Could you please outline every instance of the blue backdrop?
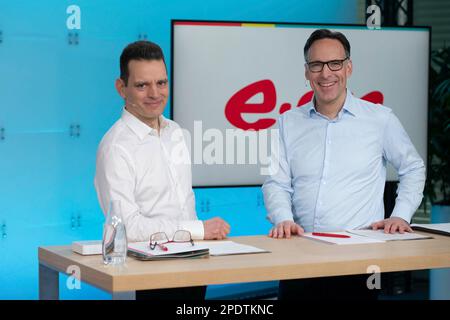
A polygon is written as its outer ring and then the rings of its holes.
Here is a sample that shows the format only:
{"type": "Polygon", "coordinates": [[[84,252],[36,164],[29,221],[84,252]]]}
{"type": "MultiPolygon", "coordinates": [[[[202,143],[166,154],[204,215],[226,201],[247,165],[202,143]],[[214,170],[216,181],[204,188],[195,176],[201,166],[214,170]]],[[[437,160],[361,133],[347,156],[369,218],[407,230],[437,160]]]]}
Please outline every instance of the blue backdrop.
{"type": "MultiPolygon", "coordinates": [[[[144,37],[161,45],[170,70],[170,19],[233,20],[242,21],[279,22],[357,23],[357,0],[263,0],[228,0],[224,1],[170,0],[164,1],[142,0],[113,1],[107,0],[64,0],[28,1],[0,0],[0,299],[36,299],[38,295],[38,275],[37,246],[70,244],[74,240],[101,239],[103,216],[100,210],[93,185],[96,149],[101,137],[120,115],[122,103],[114,88],[114,81],[119,75],[119,55],[126,44],[144,37]],[[69,30],[66,23],[71,21],[72,12],[65,12],[71,4],[80,7],[80,29],[69,30]]],[[[230,188],[226,189],[198,189],[196,193],[198,216],[202,219],[220,215],[230,222],[233,236],[242,235],[265,234],[269,229],[260,188],[230,188]]],[[[209,286],[207,296],[211,298],[258,290],[273,290],[277,283],[264,283],[217,286],[209,286]]],[[[110,299],[110,295],[83,283],[80,290],[68,290],[65,284],[66,278],[61,276],[60,295],[62,299],[110,299]]],[[[299,64],[303,57],[299,51],[299,64]]],[[[169,115],[169,105],[164,114],[169,115]]]]}

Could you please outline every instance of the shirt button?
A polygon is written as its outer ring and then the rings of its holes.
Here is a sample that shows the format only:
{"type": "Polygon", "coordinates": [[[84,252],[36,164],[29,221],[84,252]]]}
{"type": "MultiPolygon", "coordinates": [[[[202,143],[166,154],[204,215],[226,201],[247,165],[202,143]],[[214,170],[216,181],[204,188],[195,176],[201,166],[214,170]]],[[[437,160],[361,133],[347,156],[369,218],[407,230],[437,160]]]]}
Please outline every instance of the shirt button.
{"type": "Polygon", "coordinates": [[[322,185],[326,185],[326,181],[321,182],[324,184],[322,185]]]}

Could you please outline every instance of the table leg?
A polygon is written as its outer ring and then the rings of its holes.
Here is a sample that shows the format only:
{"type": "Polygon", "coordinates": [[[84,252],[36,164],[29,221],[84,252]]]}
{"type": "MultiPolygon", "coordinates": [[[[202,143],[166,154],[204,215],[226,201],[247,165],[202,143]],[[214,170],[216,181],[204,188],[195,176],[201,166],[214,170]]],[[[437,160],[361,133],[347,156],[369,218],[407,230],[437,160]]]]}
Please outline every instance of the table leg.
{"type": "Polygon", "coordinates": [[[59,272],[52,269],[42,264],[39,264],[39,300],[59,300],[59,272]]]}
{"type": "Polygon", "coordinates": [[[112,300],[135,300],[136,298],[136,292],[134,291],[127,291],[123,292],[113,292],[112,295],[112,300]]]}

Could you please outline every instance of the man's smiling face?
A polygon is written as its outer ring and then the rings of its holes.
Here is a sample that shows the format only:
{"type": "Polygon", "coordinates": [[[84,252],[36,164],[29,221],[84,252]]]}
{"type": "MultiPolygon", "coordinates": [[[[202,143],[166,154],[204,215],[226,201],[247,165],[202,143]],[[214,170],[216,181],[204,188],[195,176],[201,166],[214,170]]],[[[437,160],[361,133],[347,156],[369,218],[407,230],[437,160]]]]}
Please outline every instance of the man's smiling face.
{"type": "Polygon", "coordinates": [[[163,112],[168,100],[169,90],[166,68],[165,63],[161,60],[131,60],[128,65],[129,73],[127,84],[121,79],[116,80],[116,87],[119,93],[125,100],[127,110],[143,122],[149,124],[157,122],[159,117],[163,112]]]}
{"type": "MultiPolygon", "coordinates": [[[[311,88],[313,89],[316,102],[318,106],[332,105],[338,101],[345,101],[347,78],[351,77],[352,69],[352,65],[351,60],[344,60],[342,69],[335,71],[331,71],[325,63],[321,72],[311,72],[306,64],[305,67],[305,78],[310,81],[311,88]]],[[[347,58],[344,47],[338,40],[332,39],[322,39],[314,42],[309,50],[307,63],[318,61],[319,62],[326,62],[334,60],[342,60],[347,58]]]]}

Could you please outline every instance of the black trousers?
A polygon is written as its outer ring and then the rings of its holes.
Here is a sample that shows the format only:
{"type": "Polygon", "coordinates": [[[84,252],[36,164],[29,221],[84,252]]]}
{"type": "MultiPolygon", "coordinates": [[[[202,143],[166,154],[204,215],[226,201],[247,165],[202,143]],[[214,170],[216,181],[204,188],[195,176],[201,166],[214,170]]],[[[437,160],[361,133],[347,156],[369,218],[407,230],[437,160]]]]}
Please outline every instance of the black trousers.
{"type": "Polygon", "coordinates": [[[366,301],[377,300],[378,296],[380,290],[374,289],[372,290],[368,289],[366,282],[370,274],[366,274],[362,275],[342,276],[305,279],[285,280],[280,280],[279,287],[278,300],[345,300],[349,301],[354,300],[364,300],[366,301]]]}
{"type": "Polygon", "coordinates": [[[197,287],[174,288],[168,289],[162,289],[146,290],[136,291],[136,300],[178,300],[199,301],[203,301],[205,298],[206,290],[207,286],[199,286],[197,287]]]}

